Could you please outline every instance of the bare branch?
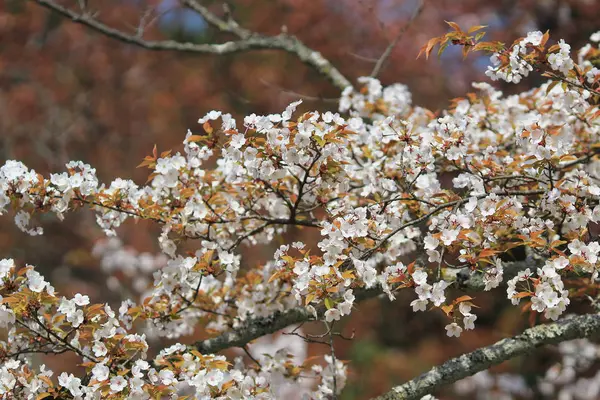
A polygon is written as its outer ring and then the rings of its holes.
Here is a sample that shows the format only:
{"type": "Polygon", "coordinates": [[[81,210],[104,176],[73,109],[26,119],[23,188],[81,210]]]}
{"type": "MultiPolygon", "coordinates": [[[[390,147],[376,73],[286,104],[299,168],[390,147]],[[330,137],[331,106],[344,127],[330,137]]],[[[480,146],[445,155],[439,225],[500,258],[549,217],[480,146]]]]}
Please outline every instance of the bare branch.
{"type": "Polygon", "coordinates": [[[353,52],[348,51],[347,54],[358,59],[359,60],[375,64],[376,63],[378,62],[378,58],[367,57],[353,52]]]}
{"type": "Polygon", "coordinates": [[[136,36],[138,37],[142,37],[145,30],[147,26],[148,20],[151,16],[154,11],[154,7],[148,7],[140,19],[139,23],[136,30],[136,36]]]}
{"type": "Polygon", "coordinates": [[[223,55],[259,49],[267,49],[282,50],[298,57],[302,62],[311,67],[325,77],[336,87],[341,90],[351,85],[350,81],[324,57],[321,53],[311,49],[294,36],[283,33],[276,36],[268,36],[251,32],[239,27],[233,20],[224,21],[206,10],[195,1],[185,1],[190,8],[200,13],[213,25],[223,31],[233,33],[241,39],[220,44],[198,44],[187,42],[183,43],[171,40],[154,41],[146,40],[134,34],[130,34],[107,25],[87,13],[78,13],[51,0],[31,0],[39,5],[58,13],[70,19],[74,22],[84,25],[104,35],[120,41],[150,50],[172,51],[223,55]]]}
{"type": "Polygon", "coordinates": [[[452,383],[515,357],[529,354],[542,346],[580,338],[588,338],[600,335],[600,314],[586,314],[563,319],[553,323],[545,324],[530,328],[516,336],[504,339],[491,345],[450,360],[443,364],[435,367],[416,378],[395,388],[374,400],[401,400],[419,399],[424,396],[431,393],[441,386],[452,383]]]}
{"type": "Polygon", "coordinates": [[[385,63],[391,54],[392,51],[405,33],[420,14],[424,8],[425,0],[419,0],[417,7],[414,12],[410,18],[406,23],[400,30],[392,42],[388,46],[384,52],[381,56],[377,61],[370,75],[371,77],[376,78],[382,70],[385,63]]]}

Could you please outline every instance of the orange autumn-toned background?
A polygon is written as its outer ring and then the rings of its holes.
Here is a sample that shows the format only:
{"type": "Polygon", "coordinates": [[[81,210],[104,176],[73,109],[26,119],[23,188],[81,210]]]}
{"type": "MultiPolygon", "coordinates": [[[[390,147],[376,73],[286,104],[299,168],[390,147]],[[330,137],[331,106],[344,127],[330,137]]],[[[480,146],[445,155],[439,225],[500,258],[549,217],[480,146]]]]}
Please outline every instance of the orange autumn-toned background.
{"type": "MultiPolygon", "coordinates": [[[[148,170],[135,168],[153,148],[178,151],[187,129],[200,130],[196,120],[212,109],[232,113],[239,122],[249,113],[265,114],[279,112],[292,101],[303,98],[302,110],[335,110],[339,91],[292,55],[277,51],[256,51],[224,56],[215,56],[149,51],[115,41],[49,12],[30,1],[7,0],[0,5],[0,162],[17,158],[40,173],[61,172],[68,160],[81,160],[95,167],[103,183],[119,177],[144,184],[148,170]]],[[[597,28],[600,2],[591,0],[460,1],[429,0],[395,47],[380,77],[383,84],[406,83],[413,94],[413,102],[436,111],[444,109],[452,98],[466,94],[472,81],[488,81],[483,74],[488,59],[473,57],[463,61],[459,51],[450,49],[441,59],[416,59],[420,47],[430,38],[448,30],[444,20],[453,21],[462,26],[488,25],[488,39],[510,43],[530,30],[550,30],[553,39],[563,38],[577,50],[597,28]]],[[[415,295],[403,292],[396,303],[375,299],[357,306],[359,311],[343,322],[344,332],[353,340],[338,340],[338,356],[351,362],[351,377],[342,398],[366,400],[446,359],[522,330],[528,324],[527,317],[508,307],[501,291],[478,295],[478,329],[456,338],[445,337],[443,316],[436,313],[413,313],[408,304],[415,295]]],[[[236,19],[243,27],[266,34],[278,34],[283,27],[326,57],[350,80],[370,74],[377,59],[409,20],[419,2],[415,0],[240,0],[229,2],[236,19]]],[[[63,223],[50,216],[38,220],[46,235],[31,238],[14,227],[11,214],[0,217],[0,256],[36,265],[62,294],[87,293],[93,301],[111,301],[118,307],[122,294],[106,289],[107,276],[91,253],[95,243],[105,237],[91,212],[84,210],[69,214],[63,223]]],[[[132,32],[149,5],[161,13],[147,33],[150,38],[212,43],[223,42],[230,37],[207,26],[200,17],[178,7],[175,1],[87,0],[104,22],[132,32]]],[[[122,242],[138,251],[157,252],[157,227],[145,221],[127,223],[118,231],[122,242]]],[[[552,350],[537,357],[504,364],[498,370],[517,370],[535,380],[536,365],[548,363],[552,350]]],[[[271,257],[278,244],[245,254],[244,263],[250,267],[271,257]]],[[[314,245],[316,239],[297,228],[280,241],[302,240],[314,245]]],[[[517,86],[497,83],[507,94],[541,83],[532,77],[517,86]]],[[[61,356],[40,360],[51,366],[71,360],[61,356]]],[[[220,1],[204,1],[216,12],[220,12],[220,1]]],[[[196,338],[185,338],[189,342],[207,335],[199,327],[196,338]]],[[[322,354],[322,348],[309,347],[310,355],[322,354]]],[[[76,9],[76,1],[59,2],[76,9]]],[[[117,274],[126,286],[128,277],[117,274]]],[[[318,326],[307,328],[317,333],[318,326]]],[[[441,398],[453,398],[450,392],[441,398]]]]}

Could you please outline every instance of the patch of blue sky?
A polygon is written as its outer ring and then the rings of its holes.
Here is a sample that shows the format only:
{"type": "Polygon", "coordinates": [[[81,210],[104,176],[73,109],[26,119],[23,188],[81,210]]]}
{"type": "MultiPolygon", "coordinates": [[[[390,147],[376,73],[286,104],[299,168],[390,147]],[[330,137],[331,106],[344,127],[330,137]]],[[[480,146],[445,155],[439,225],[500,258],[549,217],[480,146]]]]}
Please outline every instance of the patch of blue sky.
{"type": "Polygon", "coordinates": [[[192,33],[200,33],[207,29],[208,24],[201,15],[191,10],[179,6],[177,0],[163,0],[158,6],[157,11],[160,15],[159,22],[161,26],[166,27],[180,26],[184,31],[192,33]]]}

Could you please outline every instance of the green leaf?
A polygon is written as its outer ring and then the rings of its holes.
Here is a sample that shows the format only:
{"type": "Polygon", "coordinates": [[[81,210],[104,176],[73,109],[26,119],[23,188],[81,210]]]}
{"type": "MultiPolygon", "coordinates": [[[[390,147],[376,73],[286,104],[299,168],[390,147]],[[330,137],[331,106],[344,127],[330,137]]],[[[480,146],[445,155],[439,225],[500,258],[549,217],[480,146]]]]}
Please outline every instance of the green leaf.
{"type": "Polygon", "coordinates": [[[334,307],[334,305],[331,299],[329,298],[325,298],[324,302],[326,307],[328,310],[334,307]]]}

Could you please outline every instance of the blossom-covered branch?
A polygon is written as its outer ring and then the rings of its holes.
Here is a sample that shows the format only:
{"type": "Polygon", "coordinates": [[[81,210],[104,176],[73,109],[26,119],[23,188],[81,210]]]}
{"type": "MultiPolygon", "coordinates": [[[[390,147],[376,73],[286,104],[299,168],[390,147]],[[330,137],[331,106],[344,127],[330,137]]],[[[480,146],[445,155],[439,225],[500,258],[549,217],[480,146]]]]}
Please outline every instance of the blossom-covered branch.
{"type": "Polygon", "coordinates": [[[320,53],[306,46],[301,40],[294,36],[283,32],[276,36],[267,36],[241,28],[236,22],[230,19],[226,21],[216,16],[196,1],[184,1],[185,5],[199,13],[212,25],[224,32],[231,33],[237,36],[237,40],[216,44],[197,44],[189,42],[179,42],[171,40],[147,40],[143,38],[143,29],[137,33],[131,34],[108,25],[95,18],[90,10],[84,9],[79,13],[52,0],[30,0],[68,18],[75,22],[86,26],[97,32],[117,40],[151,50],[179,51],[189,53],[224,55],[258,49],[266,49],[281,50],[294,55],[301,61],[315,70],[326,78],[336,87],[341,90],[352,86],[349,80],[320,53]]]}
{"type": "Polygon", "coordinates": [[[600,335],[600,315],[595,314],[573,316],[556,322],[537,326],[527,329],[523,333],[513,337],[504,339],[492,345],[481,348],[448,361],[441,365],[435,367],[416,378],[402,385],[395,387],[387,393],[375,399],[378,400],[410,400],[419,399],[428,394],[432,393],[440,387],[459,380],[515,357],[527,355],[535,351],[538,347],[580,338],[594,338],[600,335]]]}
{"type": "MultiPolygon", "coordinates": [[[[276,312],[271,315],[246,321],[240,326],[234,330],[228,331],[216,337],[197,342],[193,345],[202,353],[215,353],[231,347],[240,347],[264,335],[276,332],[290,326],[322,318],[326,310],[325,306],[312,310],[300,306],[281,312],[276,312]]],[[[467,293],[485,291],[484,274],[466,269],[456,270],[448,269],[443,274],[443,279],[450,284],[456,283],[457,288],[467,293]]],[[[534,269],[543,266],[544,260],[529,259],[524,261],[506,263],[504,269],[505,278],[511,279],[528,268],[534,269]]],[[[356,303],[384,294],[380,287],[369,289],[361,290],[356,293],[356,303]]]]}
{"type": "MultiPolygon", "coordinates": [[[[239,123],[229,114],[211,110],[184,137],[182,151],[152,151],[139,166],[150,169],[146,184],[120,178],[101,184],[93,167],[79,160],[66,163],[66,170],[43,176],[21,162],[9,159],[0,168],[0,213],[13,212],[16,225],[30,235],[43,235],[43,226],[36,226],[37,216],[50,213],[59,218],[82,207],[90,208],[107,236],[115,236],[128,219],[144,219],[161,225],[158,245],[164,254],[160,262],[125,255],[129,276],[135,276],[135,298],[124,298],[116,314],[108,304],[91,304],[86,294],[62,297],[33,266],[17,264],[11,259],[0,260],[0,326],[9,328],[8,340],[0,343],[0,360],[8,360],[0,370],[0,391],[39,395],[65,396],[162,397],[186,391],[199,397],[278,398],[278,389],[271,384],[274,374],[298,388],[308,372],[316,384],[305,390],[309,399],[335,398],[344,387],[346,366],[334,354],[331,326],[354,311],[359,300],[382,293],[392,302],[401,290],[414,294],[410,306],[414,312],[436,311],[447,320],[446,335],[455,336],[475,328],[477,300],[467,294],[456,296],[453,287],[470,292],[500,288],[507,301],[545,319],[559,320],[573,300],[595,301],[600,267],[600,243],[594,228],[600,221],[600,111],[591,91],[598,86],[600,73],[588,60],[600,51],[590,44],[576,64],[563,44],[546,62],[576,85],[558,84],[553,79],[528,92],[507,96],[485,83],[474,84],[474,92],[456,100],[440,115],[413,104],[407,87],[398,83],[384,88],[374,77],[359,78],[360,90],[345,86],[337,112],[297,112],[298,101],[276,114],[247,116],[239,123]],[[309,320],[324,322],[330,341],[322,365],[291,361],[284,350],[272,359],[228,360],[213,353],[232,346],[243,347],[260,336],[309,320]],[[62,373],[56,386],[44,368],[29,374],[30,354],[71,352],[80,358],[86,373],[82,378],[62,373]],[[280,243],[268,261],[259,263],[241,250],[273,243],[291,228],[311,230],[315,241],[280,243]],[[177,339],[200,330],[215,336],[194,345],[175,344],[149,359],[147,337],[177,339]],[[514,255],[526,247],[525,259],[514,255]]],[[[215,26],[226,24],[228,33],[247,35],[236,23],[211,15],[195,1],[186,2],[215,26]]],[[[526,55],[547,38],[539,31],[516,43],[518,58],[526,55]]],[[[506,77],[530,71],[525,65],[499,65],[506,77]]],[[[109,246],[95,252],[105,260],[120,250],[109,246]]],[[[86,15],[87,24],[99,22],[86,15]]]]}
{"type": "Polygon", "coordinates": [[[555,44],[546,48],[550,36],[549,32],[543,33],[539,31],[531,32],[524,38],[517,39],[511,46],[506,47],[502,42],[480,42],[485,33],[482,29],[486,27],[482,25],[472,27],[465,33],[455,22],[447,22],[453,30],[443,36],[432,38],[422,47],[421,52],[428,57],[435,45],[439,44],[438,56],[451,44],[462,46],[464,56],[472,52],[483,51],[492,54],[491,61],[493,65],[488,67],[486,74],[493,80],[501,79],[510,82],[518,83],[532,71],[543,71],[542,75],[550,78],[554,81],[553,85],[560,84],[581,89],[586,97],[595,96],[592,102],[599,101],[600,91],[600,83],[597,77],[599,70],[590,61],[586,63],[582,62],[585,56],[589,61],[598,53],[590,44],[580,50],[578,64],[570,56],[571,46],[561,39],[555,44]]]}

